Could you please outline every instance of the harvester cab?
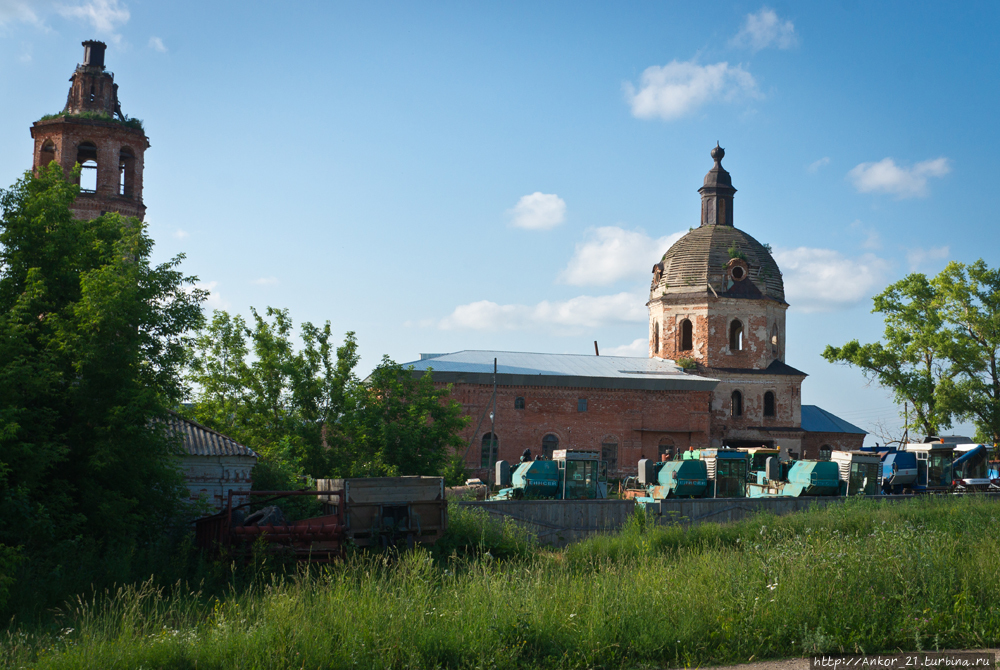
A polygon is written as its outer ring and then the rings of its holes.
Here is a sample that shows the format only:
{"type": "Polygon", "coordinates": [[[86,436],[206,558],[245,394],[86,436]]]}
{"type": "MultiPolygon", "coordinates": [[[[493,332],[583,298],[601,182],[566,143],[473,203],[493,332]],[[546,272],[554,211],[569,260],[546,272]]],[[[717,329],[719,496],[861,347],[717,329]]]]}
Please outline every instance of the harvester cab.
{"type": "Polygon", "coordinates": [[[879,455],[871,452],[859,451],[833,451],[831,455],[831,460],[838,465],[840,485],[840,495],[877,495],[881,493],[880,473],[881,469],[881,459],[879,455]]]}
{"type": "Polygon", "coordinates": [[[956,445],[952,443],[934,442],[925,443],[909,443],[904,446],[904,452],[914,455],[916,467],[916,478],[911,488],[915,491],[947,491],[953,489],[953,465],[956,445]]]}
{"type": "Polygon", "coordinates": [[[957,491],[995,491],[1000,488],[1000,481],[991,476],[989,464],[990,449],[987,445],[977,444],[960,444],[955,446],[955,459],[953,465],[953,478],[957,491]]]}
{"type": "Polygon", "coordinates": [[[748,465],[746,481],[749,483],[754,483],[758,482],[761,473],[765,473],[767,458],[774,458],[776,462],[779,460],[780,450],[776,448],[762,447],[757,448],[742,448],[738,450],[746,453],[748,460],[748,465]]]}
{"type": "Polygon", "coordinates": [[[700,451],[701,458],[705,463],[709,490],[706,497],[721,498],[741,498],[746,496],[746,488],[749,459],[747,452],[732,448],[724,447],[717,449],[704,449],[700,451]]]}
{"type": "Polygon", "coordinates": [[[499,500],[524,499],[551,499],[574,500],[607,498],[607,462],[601,460],[598,452],[571,450],[555,450],[551,460],[537,460],[520,462],[511,474],[507,461],[497,461],[497,483],[502,489],[491,499],[499,500]]]}

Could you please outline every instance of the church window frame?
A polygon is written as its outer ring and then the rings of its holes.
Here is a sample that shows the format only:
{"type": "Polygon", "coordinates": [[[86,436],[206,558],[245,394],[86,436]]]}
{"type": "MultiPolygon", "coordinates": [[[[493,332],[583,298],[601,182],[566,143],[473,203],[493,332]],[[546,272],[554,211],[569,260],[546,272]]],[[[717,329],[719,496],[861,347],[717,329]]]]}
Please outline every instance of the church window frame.
{"type": "Polygon", "coordinates": [[[525,399],[522,395],[515,398],[514,405],[514,410],[521,410],[525,409],[525,399]]]}
{"type": "Polygon", "coordinates": [[[550,460],[554,451],[559,448],[560,441],[559,436],[551,431],[543,436],[541,443],[541,453],[545,459],[550,460]]]}
{"type": "Polygon", "coordinates": [[[495,433],[488,432],[483,435],[481,442],[481,468],[492,468],[499,458],[499,440],[495,433]]]}
{"type": "Polygon", "coordinates": [[[735,318],[730,321],[729,330],[729,347],[730,351],[736,353],[744,351],[746,345],[745,338],[745,332],[744,325],[740,319],[735,318]]]}
{"type": "Polygon", "coordinates": [[[128,197],[132,197],[135,191],[136,173],[136,158],[135,153],[131,147],[127,146],[122,146],[119,150],[119,159],[118,172],[119,176],[118,187],[118,195],[128,197]]]}
{"type": "Polygon", "coordinates": [[[776,415],[776,396],[775,392],[771,390],[767,390],[764,394],[763,399],[763,416],[766,418],[774,418],[776,415]]]}
{"type": "Polygon", "coordinates": [[[742,417],[743,413],[743,395],[741,391],[737,389],[732,391],[731,398],[731,416],[735,418],[742,417]]]}
{"type": "Polygon", "coordinates": [[[833,450],[831,445],[826,444],[820,447],[818,456],[819,460],[829,461],[831,459],[833,450]]]}
{"type": "Polygon", "coordinates": [[[689,351],[693,350],[693,322],[688,318],[684,318],[681,322],[679,330],[680,334],[680,345],[679,349],[682,351],[689,351]]]}

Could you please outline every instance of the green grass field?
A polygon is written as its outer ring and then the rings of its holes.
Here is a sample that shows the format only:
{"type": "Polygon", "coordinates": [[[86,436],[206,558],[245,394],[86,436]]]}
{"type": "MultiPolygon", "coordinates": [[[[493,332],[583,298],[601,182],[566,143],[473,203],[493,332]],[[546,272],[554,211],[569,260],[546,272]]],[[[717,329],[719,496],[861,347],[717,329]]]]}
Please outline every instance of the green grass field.
{"type": "Polygon", "coordinates": [[[168,590],[140,584],[65,605],[50,624],[21,628],[14,624],[0,639],[0,666],[18,668],[588,668],[681,667],[833,652],[866,652],[995,646],[1000,640],[1000,545],[997,541],[999,503],[977,498],[932,497],[894,504],[860,500],[784,517],[762,516],[731,525],[706,524],[692,529],[648,528],[638,517],[620,534],[597,537],[557,551],[540,550],[512,527],[500,527],[469,510],[452,510],[451,535],[434,554],[423,551],[400,556],[355,555],[343,564],[283,576],[260,568],[250,585],[223,597],[207,597],[182,584],[168,590]]]}

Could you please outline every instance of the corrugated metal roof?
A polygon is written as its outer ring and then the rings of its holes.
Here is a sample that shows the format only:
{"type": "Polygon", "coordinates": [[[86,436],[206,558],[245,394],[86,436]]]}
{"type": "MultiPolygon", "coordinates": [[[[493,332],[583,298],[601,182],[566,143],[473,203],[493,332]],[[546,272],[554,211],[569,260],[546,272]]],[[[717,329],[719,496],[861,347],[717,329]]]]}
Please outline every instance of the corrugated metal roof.
{"type": "Polygon", "coordinates": [[[504,385],[573,386],[605,388],[641,388],[653,390],[712,390],[719,380],[685,373],[672,361],[656,358],[555,354],[482,350],[465,350],[449,354],[427,355],[421,360],[405,363],[404,367],[413,366],[418,373],[433,368],[435,379],[440,381],[474,383],[492,383],[494,357],[497,361],[498,383],[504,385]]]}
{"type": "Polygon", "coordinates": [[[866,431],[848,422],[817,406],[811,405],[801,405],[801,427],[808,432],[819,432],[867,434],[866,431]]]}
{"type": "Polygon", "coordinates": [[[258,455],[251,449],[220,433],[179,415],[172,413],[166,422],[168,430],[181,436],[183,452],[189,455],[198,456],[247,456],[257,459],[258,455]]]}

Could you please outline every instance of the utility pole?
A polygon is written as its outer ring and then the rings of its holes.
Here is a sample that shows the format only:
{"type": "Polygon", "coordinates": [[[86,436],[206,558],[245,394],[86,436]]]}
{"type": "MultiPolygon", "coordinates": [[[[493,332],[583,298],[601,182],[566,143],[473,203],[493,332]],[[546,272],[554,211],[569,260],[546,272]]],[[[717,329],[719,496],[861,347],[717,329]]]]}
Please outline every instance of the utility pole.
{"type": "Polygon", "coordinates": [[[497,442],[495,434],[495,416],[496,402],[497,382],[496,378],[497,372],[497,358],[494,359],[493,384],[492,409],[490,413],[491,424],[490,439],[490,466],[492,475],[494,480],[494,484],[496,483],[495,464],[498,456],[493,452],[497,447],[497,442]]]}

